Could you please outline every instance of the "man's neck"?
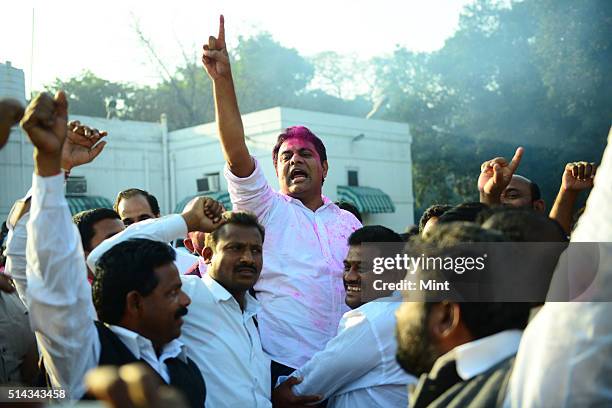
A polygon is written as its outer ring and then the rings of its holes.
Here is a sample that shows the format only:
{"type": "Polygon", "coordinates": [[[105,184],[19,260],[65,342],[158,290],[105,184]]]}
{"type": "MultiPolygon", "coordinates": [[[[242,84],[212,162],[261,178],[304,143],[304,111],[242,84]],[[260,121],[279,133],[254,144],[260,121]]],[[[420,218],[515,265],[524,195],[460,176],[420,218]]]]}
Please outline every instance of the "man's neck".
{"type": "Polygon", "coordinates": [[[317,194],[309,195],[310,196],[297,197],[291,196],[294,198],[299,200],[305,206],[314,212],[319,208],[323,206],[324,202],[322,198],[321,192],[320,190],[317,194]]]}
{"type": "Polygon", "coordinates": [[[235,299],[239,305],[242,312],[244,313],[246,306],[246,292],[244,291],[235,292],[229,291],[230,293],[235,299]]]}

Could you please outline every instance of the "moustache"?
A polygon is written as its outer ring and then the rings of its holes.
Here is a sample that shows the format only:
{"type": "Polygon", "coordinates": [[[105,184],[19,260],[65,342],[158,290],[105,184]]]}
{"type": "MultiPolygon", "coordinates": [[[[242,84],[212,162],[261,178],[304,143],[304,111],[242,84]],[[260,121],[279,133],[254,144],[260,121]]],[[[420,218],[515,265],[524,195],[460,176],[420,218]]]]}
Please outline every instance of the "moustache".
{"type": "Polygon", "coordinates": [[[176,311],[175,315],[175,319],[179,319],[180,317],[184,316],[188,313],[188,309],[185,307],[181,307],[176,311]]]}
{"type": "Polygon", "coordinates": [[[241,269],[250,269],[255,275],[257,272],[257,268],[252,264],[243,264],[245,263],[238,265],[234,268],[234,272],[238,272],[241,269]]]}

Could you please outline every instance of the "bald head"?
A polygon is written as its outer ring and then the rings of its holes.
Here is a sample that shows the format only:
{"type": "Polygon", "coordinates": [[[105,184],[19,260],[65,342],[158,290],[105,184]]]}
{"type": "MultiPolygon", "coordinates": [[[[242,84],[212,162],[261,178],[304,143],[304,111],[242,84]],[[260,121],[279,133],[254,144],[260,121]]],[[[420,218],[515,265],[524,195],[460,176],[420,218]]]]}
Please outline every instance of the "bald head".
{"type": "Polygon", "coordinates": [[[545,212],[545,204],[540,195],[540,191],[538,186],[526,177],[519,175],[513,175],[511,181],[503,192],[500,198],[502,205],[518,208],[529,208],[541,212],[545,212]]]}

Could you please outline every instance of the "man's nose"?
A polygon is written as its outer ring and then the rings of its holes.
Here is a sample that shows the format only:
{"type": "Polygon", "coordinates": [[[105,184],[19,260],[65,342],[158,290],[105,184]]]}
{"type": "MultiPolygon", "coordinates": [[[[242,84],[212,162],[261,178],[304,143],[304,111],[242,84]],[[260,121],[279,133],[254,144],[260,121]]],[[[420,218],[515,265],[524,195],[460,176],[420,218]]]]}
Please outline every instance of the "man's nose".
{"type": "Polygon", "coordinates": [[[244,248],[246,249],[242,252],[241,261],[241,262],[252,263],[253,263],[253,256],[250,248],[244,248]]]}
{"type": "Polygon", "coordinates": [[[357,268],[358,267],[353,266],[346,272],[345,279],[348,281],[355,281],[359,280],[359,274],[357,268]]]}
{"type": "Polygon", "coordinates": [[[186,307],[191,304],[191,300],[190,298],[185,292],[181,291],[182,298],[181,301],[181,305],[185,307],[186,307]]]}
{"type": "Polygon", "coordinates": [[[291,164],[299,163],[303,163],[304,161],[303,157],[297,153],[296,153],[292,155],[291,160],[290,159],[291,164]]]}

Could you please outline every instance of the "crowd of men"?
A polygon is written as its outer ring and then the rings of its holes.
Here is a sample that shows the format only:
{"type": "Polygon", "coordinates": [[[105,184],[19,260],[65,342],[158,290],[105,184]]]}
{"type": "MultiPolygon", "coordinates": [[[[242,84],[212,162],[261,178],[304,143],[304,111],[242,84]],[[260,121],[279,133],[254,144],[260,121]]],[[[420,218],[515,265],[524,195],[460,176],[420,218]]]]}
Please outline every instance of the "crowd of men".
{"type": "MultiPolygon", "coordinates": [[[[38,95],[25,110],[11,100],[0,101],[0,147],[4,145],[13,125],[19,122],[34,146],[34,174],[28,195],[16,201],[8,218],[4,272],[0,276],[0,380],[3,385],[30,385],[61,391],[71,400],[102,399],[113,406],[266,407],[326,406],[330,407],[547,407],[609,405],[612,399],[610,306],[605,295],[612,269],[610,245],[589,246],[580,270],[558,278],[562,264],[572,264],[560,251],[538,252],[545,262],[529,272],[547,284],[541,300],[495,301],[425,294],[417,300],[409,291],[383,290],[365,293],[374,276],[365,249],[387,244],[444,256],[466,256],[470,250],[464,244],[555,243],[566,248],[570,242],[608,242],[612,237],[612,182],[612,147],[607,147],[600,166],[578,161],[560,169],[561,187],[549,213],[536,183],[517,173],[525,149],[519,147],[511,161],[498,157],[485,162],[473,180],[481,201],[454,205],[436,203],[425,211],[417,227],[404,235],[378,225],[362,226],[360,213],[348,203],[334,203],[321,192],[329,168],[324,141],[304,126],[292,126],[279,135],[271,154],[281,190],[274,192],[247,146],[233,82],[222,16],[218,35],[204,44],[202,62],[214,88],[216,122],[226,165],[224,171],[232,204],[231,212],[211,198],[197,197],[179,214],[162,215],[155,196],[136,187],[118,193],[113,209],[92,209],[71,216],[64,194],[64,179],[72,168],[90,163],[103,153],[105,133],[68,119],[68,104],[64,93],[38,95]],[[560,282],[569,275],[572,302],[545,302],[550,282],[560,282]],[[592,189],[585,209],[574,208],[580,191],[592,189]],[[168,244],[183,239],[189,254],[168,244]]],[[[494,265],[476,274],[456,279],[486,280],[494,265]]],[[[436,270],[442,280],[448,271],[436,270]]]]}

